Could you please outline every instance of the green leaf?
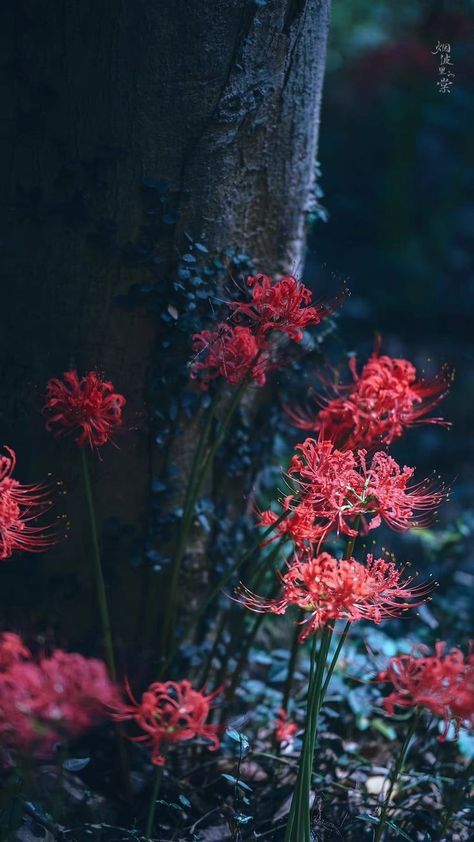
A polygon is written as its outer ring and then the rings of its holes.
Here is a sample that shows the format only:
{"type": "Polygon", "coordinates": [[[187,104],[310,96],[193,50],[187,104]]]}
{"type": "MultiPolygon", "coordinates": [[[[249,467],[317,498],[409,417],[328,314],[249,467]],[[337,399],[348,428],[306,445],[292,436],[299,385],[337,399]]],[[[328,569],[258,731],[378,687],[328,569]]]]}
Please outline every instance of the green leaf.
{"type": "Polygon", "coordinates": [[[247,784],[241,780],[231,775],[223,772],[222,777],[232,784],[246,791],[253,792],[252,788],[247,784]]]}
{"type": "Polygon", "coordinates": [[[408,842],[415,842],[415,840],[411,837],[397,825],[391,820],[387,819],[386,822],[387,826],[408,842]]]}
{"type": "Polygon", "coordinates": [[[389,740],[396,740],[396,733],[395,729],[381,718],[376,717],[372,721],[372,727],[376,730],[389,740]]]}

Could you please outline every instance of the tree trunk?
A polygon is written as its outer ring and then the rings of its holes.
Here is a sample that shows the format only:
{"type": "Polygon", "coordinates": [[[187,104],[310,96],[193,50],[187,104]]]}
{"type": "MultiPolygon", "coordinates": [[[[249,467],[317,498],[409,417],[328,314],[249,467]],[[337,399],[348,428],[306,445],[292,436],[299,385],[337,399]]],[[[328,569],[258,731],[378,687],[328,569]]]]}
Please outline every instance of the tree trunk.
{"type": "MultiPolygon", "coordinates": [[[[253,256],[260,270],[271,274],[302,269],[306,214],[312,200],[320,104],[330,0],[268,0],[267,4],[240,0],[60,0],[9,0],[4,4],[1,160],[3,165],[3,300],[0,343],[1,439],[17,451],[19,478],[37,480],[49,473],[65,480],[68,496],[58,504],[71,522],[69,541],[41,560],[10,561],[38,588],[44,587],[55,596],[46,619],[57,638],[95,629],[91,617],[83,618],[90,546],[83,511],[78,454],[71,443],[52,441],[40,413],[45,382],[73,366],[83,373],[97,366],[128,399],[128,431],[118,439],[119,449],[107,448],[95,465],[95,491],[103,537],[106,569],[126,638],[134,628],[140,609],[135,593],[137,576],[129,560],[139,554],[149,523],[150,491],[157,465],[162,463],[149,421],[161,399],[151,382],[159,340],[167,325],[143,306],[123,307],[135,285],[163,283],[186,246],[186,234],[217,252],[229,246],[253,256]],[[149,194],[160,197],[150,209],[149,194]]],[[[180,443],[180,466],[186,471],[194,436],[187,435],[180,443]]],[[[28,605],[27,597],[18,593],[18,603],[28,605]]]]}

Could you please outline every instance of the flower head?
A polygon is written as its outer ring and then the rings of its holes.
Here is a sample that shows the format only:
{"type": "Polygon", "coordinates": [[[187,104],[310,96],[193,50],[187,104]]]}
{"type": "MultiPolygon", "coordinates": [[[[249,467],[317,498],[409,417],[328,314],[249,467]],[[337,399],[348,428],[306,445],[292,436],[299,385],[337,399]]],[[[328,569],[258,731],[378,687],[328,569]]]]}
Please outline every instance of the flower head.
{"type": "Polygon", "coordinates": [[[47,486],[36,484],[24,485],[12,477],[16,464],[16,454],[10,447],[5,446],[8,455],[0,456],[0,559],[8,559],[15,551],[34,552],[41,552],[50,548],[55,543],[50,526],[35,525],[37,521],[52,505],[49,495],[49,490],[47,486]]]}
{"type": "Polygon", "coordinates": [[[247,377],[256,381],[259,386],[264,385],[269,365],[268,353],[262,343],[258,343],[252,332],[248,327],[238,326],[231,326],[225,323],[220,323],[215,330],[206,330],[194,335],[193,349],[195,353],[195,357],[191,367],[191,376],[194,380],[199,377],[203,391],[208,388],[209,382],[219,377],[224,377],[230,384],[240,384],[247,377]]]}
{"type": "Polygon", "coordinates": [[[126,402],[125,396],[114,392],[113,383],[101,379],[97,372],[91,371],[80,379],[76,370],[64,372],[63,379],[55,378],[50,379],[47,385],[44,410],[50,416],[46,425],[47,429],[55,431],[57,435],[69,433],[76,434],[75,442],[81,446],[88,444],[91,448],[101,446],[108,442],[115,431],[122,426],[122,409],[126,402]]]}
{"type": "Polygon", "coordinates": [[[311,306],[312,293],[305,285],[292,276],[285,276],[280,280],[273,283],[269,276],[261,274],[249,277],[247,282],[251,290],[252,299],[250,303],[232,302],[231,307],[237,317],[243,316],[251,320],[259,337],[264,336],[271,331],[281,331],[297,342],[301,341],[303,335],[302,330],[311,325],[317,325],[331,312],[327,306],[311,306]]]}
{"type": "Polygon", "coordinates": [[[237,600],[249,609],[261,613],[285,614],[290,605],[295,605],[309,614],[300,637],[301,642],[306,640],[310,634],[325,625],[340,619],[352,622],[365,619],[377,623],[388,617],[396,617],[409,608],[420,604],[419,599],[430,589],[425,586],[413,586],[413,578],[404,577],[404,571],[397,568],[394,563],[368,555],[365,566],[352,559],[339,560],[324,552],[315,557],[295,556],[286,573],[281,575],[282,593],[281,597],[266,599],[255,595],[242,585],[237,590],[237,600]]]}
{"type": "Polygon", "coordinates": [[[86,658],[78,654],[55,650],[50,657],[41,657],[35,661],[17,636],[3,634],[1,652],[5,655],[5,643],[9,651],[10,660],[3,658],[0,673],[0,743],[24,753],[42,757],[52,753],[57,742],[80,735],[106,718],[108,708],[118,702],[117,690],[108,677],[106,668],[102,661],[86,658]]]}
{"type": "Polygon", "coordinates": [[[294,505],[294,497],[290,494],[282,502],[283,513],[286,517],[278,516],[273,510],[267,510],[260,513],[258,525],[266,528],[274,526],[273,534],[262,543],[262,547],[280,538],[287,538],[292,540],[296,546],[302,549],[320,540],[326,533],[326,528],[316,523],[313,509],[310,502],[303,500],[294,505]]]}
{"type": "Polygon", "coordinates": [[[118,721],[132,720],[144,734],[130,739],[150,745],[152,763],[162,767],[166,761],[163,750],[168,744],[190,740],[200,736],[210,741],[209,750],[217,750],[221,744],[218,738],[219,725],[206,724],[214,699],[221,691],[220,689],[208,695],[201,691],[194,690],[188,680],[177,681],[153,682],[143,694],[140,702],[137,702],[129,691],[132,704],[119,704],[115,709],[112,717],[118,721]]]}
{"type": "Polygon", "coordinates": [[[309,438],[295,447],[296,452],[291,460],[288,474],[296,483],[300,493],[295,499],[295,512],[303,505],[305,516],[312,512],[313,524],[320,527],[322,538],[332,527],[351,536],[355,534],[352,524],[363,509],[356,493],[361,482],[357,470],[357,459],[351,451],[338,451],[329,440],[317,440],[309,438]]]}
{"type": "Polygon", "coordinates": [[[401,468],[393,458],[383,451],[375,453],[369,466],[366,462],[365,450],[358,452],[360,473],[364,480],[359,490],[360,500],[365,509],[365,516],[371,519],[367,523],[367,529],[376,528],[383,521],[394,530],[406,531],[413,527],[423,527],[430,523],[436,508],[446,495],[445,489],[435,485],[431,479],[425,479],[417,483],[411,483],[416,469],[405,466],[401,468]]]}
{"type": "Polygon", "coordinates": [[[378,347],[358,375],[357,370],[357,361],[355,357],[350,358],[349,367],[354,382],[347,386],[336,383],[328,384],[332,398],[317,396],[318,410],[289,410],[288,414],[295,426],[312,431],[324,431],[324,435],[338,446],[350,449],[371,447],[377,444],[391,444],[404,433],[405,429],[421,423],[428,423],[448,425],[441,417],[425,417],[445,396],[449,388],[450,377],[445,370],[431,382],[419,379],[415,366],[407,360],[380,355],[378,347]]]}
{"type": "MultiPolygon", "coordinates": [[[[286,532],[291,536],[296,534],[299,526],[296,544],[314,543],[311,533],[322,538],[333,529],[350,536],[356,535],[355,522],[360,519],[365,532],[379,526],[383,521],[394,530],[405,531],[415,526],[422,527],[430,521],[433,512],[446,494],[443,488],[437,488],[430,479],[413,484],[414,469],[406,466],[401,468],[395,460],[383,451],[376,452],[369,463],[365,449],[354,452],[337,450],[332,442],[321,438],[317,440],[309,438],[296,446],[296,452],[291,461],[288,473],[297,486],[297,493],[286,497],[284,503],[285,510],[292,513],[287,529],[280,528],[281,533],[286,532]]],[[[264,518],[271,524],[274,513],[262,513],[262,523],[264,518]]]]}
{"type": "Polygon", "coordinates": [[[295,736],[299,729],[297,723],[289,721],[288,722],[286,710],[282,707],[279,711],[277,718],[274,723],[275,735],[276,740],[281,744],[292,745],[295,736]]]}
{"type": "Polygon", "coordinates": [[[454,648],[448,651],[445,642],[436,643],[434,655],[426,646],[420,646],[415,649],[413,654],[402,655],[391,658],[386,669],[378,675],[378,681],[392,685],[393,690],[383,701],[383,705],[390,715],[394,714],[395,707],[421,707],[427,709],[444,720],[445,728],[440,740],[446,738],[450,723],[454,724],[457,734],[461,726],[474,727],[474,655],[471,649],[466,657],[460,649],[454,648]]]}

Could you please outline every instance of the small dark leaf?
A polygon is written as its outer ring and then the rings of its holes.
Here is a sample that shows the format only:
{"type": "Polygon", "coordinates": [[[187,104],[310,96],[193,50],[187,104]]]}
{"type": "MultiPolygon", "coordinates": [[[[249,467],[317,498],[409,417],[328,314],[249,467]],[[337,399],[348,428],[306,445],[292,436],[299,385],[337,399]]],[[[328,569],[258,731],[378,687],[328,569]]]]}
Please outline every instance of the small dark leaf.
{"type": "Polygon", "coordinates": [[[246,815],[242,813],[239,812],[234,815],[234,819],[237,824],[242,825],[246,824],[252,820],[252,816],[246,815]]]}
{"type": "Polygon", "coordinates": [[[87,767],[90,762],[91,757],[86,757],[84,758],[68,758],[64,760],[63,764],[63,768],[69,771],[74,772],[78,772],[87,767]]]}
{"type": "Polygon", "coordinates": [[[223,772],[222,777],[224,778],[230,783],[240,788],[249,792],[253,791],[251,787],[240,779],[238,779],[232,775],[223,772]]]}
{"type": "Polygon", "coordinates": [[[231,739],[237,742],[241,742],[241,736],[239,732],[234,729],[230,727],[226,729],[226,735],[231,739]]]}

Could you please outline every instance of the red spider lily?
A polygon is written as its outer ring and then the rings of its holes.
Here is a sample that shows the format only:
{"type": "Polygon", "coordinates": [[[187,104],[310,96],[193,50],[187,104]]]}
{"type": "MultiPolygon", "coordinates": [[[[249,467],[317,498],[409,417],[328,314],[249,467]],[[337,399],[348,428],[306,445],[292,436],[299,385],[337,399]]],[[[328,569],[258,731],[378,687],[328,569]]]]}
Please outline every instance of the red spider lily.
{"type": "Polygon", "coordinates": [[[373,516],[366,526],[369,530],[379,526],[382,520],[394,530],[406,531],[413,527],[424,527],[432,521],[434,511],[446,496],[445,487],[436,487],[432,479],[425,479],[417,483],[409,484],[415,473],[415,468],[405,466],[401,468],[395,460],[386,453],[381,451],[374,454],[370,466],[367,466],[365,451],[359,450],[358,455],[361,474],[365,480],[359,489],[360,499],[366,507],[365,514],[373,516]]]}
{"type": "Polygon", "coordinates": [[[258,343],[251,330],[247,327],[238,326],[234,327],[220,322],[215,330],[206,330],[194,335],[193,349],[196,355],[191,367],[191,377],[196,380],[199,376],[202,390],[206,390],[210,382],[219,377],[224,377],[230,384],[239,384],[247,377],[256,381],[260,386],[264,385],[269,367],[268,353],[262,343],[258,343]]]}
{"type": "Polygon", "coordinates": [[[31,653],[17,634],[10,632],[3,632],[0,636],[0,672],[4,672],[14,664],[22,661],[31,658],[31,653]]]}
{"type": "Polygon", "coordinates": [[[444,642],[436,643],[434,656],[426,646],[418,646],[412,654],[398,656],[391,658],[386,669],[378,675],[378,680],[383,683],[390,683],[394,689],[383,701],[383,705],[388,713],[392,716],[396,707],[422,707],[443,718],[445,727],[441,740],[446,739],[450,723],[454,723],[456,736],[461,726],[474,727],[474,656],[472,648],[465,657],[460,649],[454,648],[448,651],[444,642]]]}
{"type": "MultiPolygon", "coordinates": [[[[327,530],[323,527],[316,524],[313,509],[310,503],[304,499],[299,503],[295,505],[293,495],[288,495],[282,502],[282,507],[287,516],[276,525],[273,534],[260,545],[265,546],[280,538],[285,537],[292,540],[298,548],[304,549],[309,544],[315,543],[325,536],[327,530]]],[[[267,510],[259,514],[259,526],[267,528],[277,522],[280,516],[271,510],[267,510]]]]}
{"type": "Polygon", "coordinates": [[[47,486],[36,484],[24,485],[12,477],[16,464],[16,454],[10,447],[4,446],[9,456],[0,456],[0,559],[8,559],[15,551],[34,552],[42,552],[50,548],[55,542],[50,526],[31,525],[51,507],[52,503],[48,496],[50,492],[47,486]]]}
{"type": "MultiPolygon", "coordinates": [[[[21,753],[43,757],[51,754],[57,742],[69,738],[76,738],[106,718],[108,707],[118,703],[118,692],[108,677],[105,665],[102,661],[86,658],[78,654],[55,650],[50,657],[41,657],[35,662],[26,647],[20,648],[21,640],[17,637],[17,658],[9,662],[3,659],[0,674],[0,744],[17,750],[21,753]]],[[[4,635],[0,650],[4,653],[5,639],[17,636],[4,635]]],[[[12,641],[6,640],[7,649],[12,641]]]]}
{"type": "Polygon", "coordinates": [[[278,716],[274,723],[276,740],[280,743],[283,743],[290,746],[294,741],[294,737],[298,731],[300,727],[294,722],[287,721],[287,714],[284,708],[281,708],[278,714],[278,716]]]}
{"type": "Polygon", "coordinates": [[[283,591],[280,597],[267,599],[254,594],[241,584],[236,592],[236,599],[249,609],[259,613],[285,614],[290,605],[296,605],[310,615],[300,636],[300,641],[306,640],[310,634],[329,623],[342,619],[349,621],[368,620],[378,624],[386,617],[396,617],[409,608],[421,605],[420,598],[428,593],[431,586],[412,586],[413,577],[403,578],[405,571],[397,569],[394,563],[368,555],[364,566],[353,559],[339,560],[324,552],[315,557],[296,556],[286,573],[280,574],[283,591]]]}
{"type": "Polygon", "coordinates": [[[377,443],[389,445],[403,434],[406,428],[422,423],[450,425],[440,417],[426,418],[427,414],[444,398],[448,391],[451,376],[445,369],[434,381],[426,382],[418,379],[416,369],[409,361],[380,355],[378,346],[358,376],[356,358],[352,357],[348,365],[354,381],[351,385],[330,384],[330,389],[335,396],[332,400],[317,395],[316,400],[322,408],[316,411],[296,409],[287,412],[295,426],[309,431],[324,431],[324,435],[338,446],[343,446],[349,449],[372,446],[377,443]]]}
{"type": "Polygon", "coordinates": [[[296,454],[292,457],[288,473],[297,484],[300,491],[301,502],[295,503],[295,512],[302,504],[306,516],[312,509],[314,524],[320,527],[322,537],[334,527],[348,535],[356,534],[350,523],[365,509],[357,494],[360,482],[355,455],[348,451],[338,451],[329,440],[317,440],[308,438],[303,443],[296,445],[296,454]]]}
{"type": "Polygon", "coordinates": [[[101,446],[108,442],[115,431],[122,426],[122,409],[126,402],[125,396],[114,392],[113,383],[101,379],[97,372],[91,371],[80,379],[76,370],[63,373],[63,380],[56,378],[50,379],[47,385],[44,411],[50,414],[46,427],[57,435],[79,433],[75,439],[76,443],[81,446],[88,444],[91,448],[101,446]]]}
{"type": "Polygon", "coordinates": [[[136,701],[129,688],[127,688],[132,704],[119,703],[112,715],[116,721],[132,721],[146,734],[129,738],[137,742],[143,742],[151,747],[151,759],[153,764],[159,766],[165,765],[166,759],[163,753],[163,747],[171,743],[187,741],[200,736],[210,741],[209,750],[216,750],[221,746],[218,736],[219,726],[206,723],[215,697],[221,693],[221,688],[208,695],[201,691],[194,690],[188,680],[177,681],[153,682],[143,694],[140,702],[136,701]]]}
{"type": "Polygon", "coordinates": [[[269,276],[262,274],[248,277],[247,283],[251,290],[252,299],[250,303],[234,302],[230,305],[236,317],[243,316],[249,318],[255,325],[257,335],[261,337],[274,330],[285,333],[292,339],[298,342],[302,339],[303,329],[311,325],[317,325],[332,311],[327,305],[309,306],[312,299],[312,292],[293,276],[285,276],[280,280],[273,283],[269,276]]]}
{"type": "MultiPolygon", "coordinates": [[[[297,453],[292,457],[288,473],[298,487],[298,493],[287,497],[283,504],[287,511],[293,510],[288,527],[280,530],[281,534],[288,533],[300,546],[314,541],[310,534],[322,538],[332,529],[353,537],[358,532],[353,525],[359,517],[366,532],[379,526],[383,519],[392,529],[405,531],[415,526],[421,527],[429,522],[435,509],[447,494],[443,487],[437,489],[431,480],[410,484],[415,469],[405,466],[401,468],[394,459],[382,451],[375,453],[369,465],[365,449],[355,452],[337,450],[333,443],[320,437],[318,440],[309,438],[296,446],[297,453]]],[[[264,512],[260,522],[271,524],[276,518],[273,512],[264,512]]]]}

